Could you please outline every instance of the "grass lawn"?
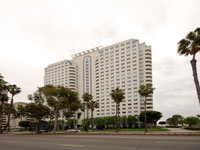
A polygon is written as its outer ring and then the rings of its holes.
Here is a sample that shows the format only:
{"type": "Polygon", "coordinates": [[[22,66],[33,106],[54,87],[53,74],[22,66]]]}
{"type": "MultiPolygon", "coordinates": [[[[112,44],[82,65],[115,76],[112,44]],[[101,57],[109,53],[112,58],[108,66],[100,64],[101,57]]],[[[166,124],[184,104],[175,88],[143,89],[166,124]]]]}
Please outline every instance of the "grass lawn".
{"type": "MultiPolygon", "coordinates": [[[[120,132],[138,132],[143,131],[144,133],[145,129],[143,128],[128,128],[124,129],[120,129],[120,132]]],[[[153,132],[156,131],[170,131],[168,129],[158,128],[150,128],[147,130],[153,132]]],[[[95,130],[91,132],[115,132],[115,129],[106,129],[102,130],[95,130]]]]}
{"type": "Polygon", "coordinates": [[[15,130],[11,132],[32,132],[28,130],[21,130],[23,131],[19,130],[15,130]]]}

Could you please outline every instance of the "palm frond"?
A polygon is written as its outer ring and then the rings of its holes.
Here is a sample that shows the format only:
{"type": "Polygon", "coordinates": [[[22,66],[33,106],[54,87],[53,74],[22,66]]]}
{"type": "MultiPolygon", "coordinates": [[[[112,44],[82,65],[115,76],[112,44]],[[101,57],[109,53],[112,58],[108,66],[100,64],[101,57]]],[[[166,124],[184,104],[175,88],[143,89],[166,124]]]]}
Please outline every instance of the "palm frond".
{"type": "Polygon", "coordinates": [[[195,40],[196,36],[195,32],[191,32],[186,36],[186,40],[187,39],[191,41],[195,40]]]}

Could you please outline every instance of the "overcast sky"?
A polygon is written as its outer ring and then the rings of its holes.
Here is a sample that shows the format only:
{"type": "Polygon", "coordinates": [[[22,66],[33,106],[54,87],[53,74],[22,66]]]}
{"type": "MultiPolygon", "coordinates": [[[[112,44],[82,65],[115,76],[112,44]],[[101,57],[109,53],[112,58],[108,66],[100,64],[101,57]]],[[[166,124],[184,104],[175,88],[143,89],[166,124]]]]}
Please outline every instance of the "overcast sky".
{"type": "MultiPolygon", "coordinates": [[[[22,88],[22,92],[15,97],[15,101],[27,101],[27,95],[33,93],[38,87],[43,86],[44,68],[48,65],[64,59],[71,59],[71,55],[100,45],[107,46],[125,40],[132,38],[139,39],[140,42],[144,42],[148,45],[152,45],[153,73],[153,85],[156,89],[154,95],[154,109],[163,113],[163,121],[174,114],[180,114],[185,117],[200,114],[200,108],[195,89],[190,62],[191,57],[178,56],[177,51],[177,45],[178,41],[185,37],[187,33],[194,30],[200,26],[200,0],[70,0],[0,0],[0,72],[10,84],[16,84],[22,88]]],[[[200,74],[200,54],[197,55],[198,63],[198,74],[200,74]]]]}

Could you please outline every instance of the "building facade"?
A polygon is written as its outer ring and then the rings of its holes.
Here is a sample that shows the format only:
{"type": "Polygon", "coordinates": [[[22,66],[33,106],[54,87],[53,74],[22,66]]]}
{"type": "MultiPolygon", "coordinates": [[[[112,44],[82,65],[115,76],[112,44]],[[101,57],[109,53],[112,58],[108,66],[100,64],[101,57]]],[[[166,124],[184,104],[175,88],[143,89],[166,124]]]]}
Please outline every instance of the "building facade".
{"type": "MultiPolygon", "coordinates": [[[[22,121],[33,121],[35,120],[31,118],[26,116],[19,116],[19,118],[16,118],[12,115],[11,114],[10,127],[12,129],[20,129],[19,122],[22,121]]],[[[15,102],[13,105],[16,111],[19,105],[20,107],[20,105],[24,107],[29,103],[21,102],[15,102]]]]}
{"type": "MultiPolygon", "coordinates": [[[[140,85],[147,84],[152,84],[152,67],[151,46],[148,46],[144,43],[139,43],[139,40],[134,39],[130,39],[105,47],[98,47],[72,55],[72,60],[65,60],[49,65],[45,69],[44,84],[61,85],[69,88],[79,93],[80,99],[83,94],[87,92],[93,95],[93,100],[98,101],[99,103],[99,108],[95,110],[94,117],[114,116],[116,111],[115,102],[111,98],[110,94],[113,89],[117,88],[124,89],[125,93],[125,99],[120,105],[120,115],[123,116],[133,115],[138,116],[140,112],[144,110],[144,97],[139,96],[138,92],[140,85]]],[[[150,95],[147,100],[147,110],[153,110],[153,97],[150,95]]]]}

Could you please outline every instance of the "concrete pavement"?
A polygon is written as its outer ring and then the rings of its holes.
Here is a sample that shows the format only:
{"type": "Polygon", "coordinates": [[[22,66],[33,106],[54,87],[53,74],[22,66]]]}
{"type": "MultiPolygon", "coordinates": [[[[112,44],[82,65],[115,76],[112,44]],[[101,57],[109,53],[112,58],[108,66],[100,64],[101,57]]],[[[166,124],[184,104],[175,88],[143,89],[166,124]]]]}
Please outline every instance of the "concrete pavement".
{"type": "Polygon", "coordinates": [[[185,132],[183,133],[188,132],[194,132],[195,133],[200,132],[200,131],[189,130],[181,128],[165,128],[171,131],[168,132],[185,132]]]}

